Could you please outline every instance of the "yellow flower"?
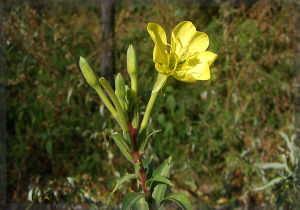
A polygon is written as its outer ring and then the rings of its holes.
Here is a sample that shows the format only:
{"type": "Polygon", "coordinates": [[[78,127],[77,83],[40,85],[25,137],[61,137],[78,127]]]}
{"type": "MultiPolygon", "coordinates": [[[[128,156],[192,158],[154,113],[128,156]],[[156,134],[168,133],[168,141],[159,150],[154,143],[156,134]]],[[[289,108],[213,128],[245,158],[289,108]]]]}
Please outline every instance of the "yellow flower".
{"type": "Polygon", "coordinates": [[[155,23],[148,23],[147,29],[155,45],[153,53],[153,60],[155,64],[155,67],[158,72],[168,76],[173,75],[178,80],[185,82],[194,82],[197,80],[210,80],[210,71],[209,67],[218,56],[214,53],[207,51],[206,50],[209,44],[209,39],[206,33],[197,31],[194,25],[189,21],[184,21],[180,23],[173,29],[171,37],[171,45],[167,43],[166,33],[160,25],[155,23]]]}

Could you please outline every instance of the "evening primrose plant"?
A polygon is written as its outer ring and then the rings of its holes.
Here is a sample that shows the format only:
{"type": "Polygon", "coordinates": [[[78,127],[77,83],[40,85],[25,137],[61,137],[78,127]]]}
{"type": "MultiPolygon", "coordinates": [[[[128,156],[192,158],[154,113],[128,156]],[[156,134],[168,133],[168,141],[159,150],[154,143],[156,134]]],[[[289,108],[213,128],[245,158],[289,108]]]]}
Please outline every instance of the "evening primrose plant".
{"type": "Polygon", "coordinates": [[[130,45],[127,52],[127,70],[130,77],[130,86],[126,85],[124,80],[120,73],[116,75],[115,82],[115,91],[104,77],[98,78],[85,59],[81,57],[79,63],[82,72],[89,85],[94,88],[103,102],[114,118],[116,122],[122,129],[122,133],[115,132],[112,137],[126,159],[133,165],[134,173],[125,175],[117,181],[116,185],[112,193],[116,191],[121,184],[132,179],[136,179],[139,187],[138,191],[130,193],[125,196],[121,209],[160,209],[165,202],[169,201],[173,201],[183,209],[192,209],[192,206],[186,195],[182,193],[177,193],[166,196],[167,185],[173,185],[169,178],[170,178],[172,163],[172,157],[167,158],[158,168],[154,169],[154,165],[152,156],[146,158],[145,151],[150,136],[156,132],[149,133],[148,129],[148,123],[154,104],[159,93],[166,84],[167,79],[172,76],[176,79],[183,82],[195,82],[198,80],[210,80],[210,71],[209,67],[218,56],[214,53],[207,51],[209,40],[207,34],[197,31],[195,26],[190,21],[183,21],[174,28],[171,34],[170,45],[167,41],[167,37],[165,31],[159,24],[153,23],[149,23],[147,27],[150,36],[154,42],[153,61],[158,72],[157,78],[153,88],[141,122],[140,121],[139,103],[137,99],[138,90],[137,85],[138,72],[136,55],[134,47],[130,45]]]}

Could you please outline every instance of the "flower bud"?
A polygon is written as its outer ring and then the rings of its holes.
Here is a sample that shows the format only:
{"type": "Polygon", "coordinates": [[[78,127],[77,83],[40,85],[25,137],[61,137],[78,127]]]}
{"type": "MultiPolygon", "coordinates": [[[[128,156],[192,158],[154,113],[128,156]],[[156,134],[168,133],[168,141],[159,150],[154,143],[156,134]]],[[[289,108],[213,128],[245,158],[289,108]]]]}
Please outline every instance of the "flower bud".
{"type": "Polygon", "coordinates": [[[121,74],[119,73],[118,73],[115,79],[115,92],[119,99],[120,98],[124,98],[125,96],[125,82],[121,74]]]}
{"type": "Polygon", "coordinates": [[[89,65],[87,61],[82,57],[80,57],[79,65],[82,72],[86,80],[90,86],[95,87],[98,85],[99,85],[97,76],[96,75],[89,65]]]}
{"type": "Polygon", "coordinates": [[[136,55],[134,47],[130,44],[128,49],[127,52],[127,70],[129,74],[131,81],[131,88],[136,94],[137,90],[137,62],[136,55]]]}
{"type": "Polygon", "coordinates": [[[130,76],[131,77],[133,76],[137,76],[137,66],[136,55],[134,47],[130,44],[127,51],[127,69],[130,76]]]}

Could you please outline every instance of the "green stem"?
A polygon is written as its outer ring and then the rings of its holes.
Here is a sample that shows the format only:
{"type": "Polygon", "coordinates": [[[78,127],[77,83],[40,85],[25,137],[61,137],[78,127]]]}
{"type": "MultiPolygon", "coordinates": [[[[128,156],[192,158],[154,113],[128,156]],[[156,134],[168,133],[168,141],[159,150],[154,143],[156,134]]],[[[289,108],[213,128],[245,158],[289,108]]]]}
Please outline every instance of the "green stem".
{"type": "Polygon", "coordinates": [[[140,131],[139,133],[142,133],[143,130],[146,129],[152,109],[156,99],[159,92],[164,86],[168,77],[168,75],[166,75],[159,73],[157,77],[157,80],[153,88],[151,96],[147,105],[145,113],[141,124],[140,131]]]}
{"type": "Polygon", "coordinates": [[[155,101],[159,92],[154,92],[156,93],[152,93],[146,108],[145,114],[141,123],[140,132],[140,133],[147,127],[149,119],[151,112],[152,109],[155,101]]]}
{"type": "Polygon", "coordinates": [[[115,106],[117,110],[117,112],[120,122],[122,130],[127,133],[129,130],[126,120],[125,114],[123,109],[122,108],[118,98],[113,90],[110,85],[105,78],[101,77],[99,80],[99,81],[108,94],[115,106]]]}
{"type": "Polygon", "coordinates": [[[150,193],[150,192],[146,187],[146,183],[147,179],[146,176],[146,172],[144,168],[143,167],[142,165],[141,168],[140,167],[138,175],[141,183],[140,184],[141,187],[145,195],[146,193],[147,197],[150,193]]]}
{"type": "Polygon", "coordinates": [[[93,88],[95,89],[102,101],[115,118],[117,119],[118,115],[117,111],[115,109],[112,105],[109,100],[104,93],[101,88],[100,85],[95,86],[93,88]]]}
{"type": "Polygon", "coordinates": [[[136,76],[133,76],[131,79],[131,88],[135,93],[137,96],[137,80],[136,76]]]}

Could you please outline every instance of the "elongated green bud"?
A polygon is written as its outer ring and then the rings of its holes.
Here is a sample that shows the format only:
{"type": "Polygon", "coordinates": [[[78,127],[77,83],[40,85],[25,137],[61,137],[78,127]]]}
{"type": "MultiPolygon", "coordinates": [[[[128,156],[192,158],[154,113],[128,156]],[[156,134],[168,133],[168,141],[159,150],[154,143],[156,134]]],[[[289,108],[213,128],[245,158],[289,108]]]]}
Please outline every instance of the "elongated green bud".
{"type": "Polygon", "coordinates": [[[82,72],[85,78],[88,83],[88,84],[94,88],[98,85],[99,85],[98,79],[96,75],[92,69],[91,68],[87,61],[82,57],[80,57],[79,65],[82,72]]]}
{"type": "Polygon", "coordinates": [[[118,122],[118,114],[114,107],[112,105],[109,100],[106,96],[101,88],[98,80],[96,75],[89,65],[87,61],[82,57],[80,57],[79,65],[84,76],[89,85],[95,89],[101,99],[108,109],[116,119],[118,122]]]}
{"type": "Polygon", "coordinates": [[[135,93],[137,90],[137,64],[136,53],[134,47],[130,44],[127,51],[127,70],[131,79],[131,88],[135,93]]]}
{"type": "Polygon", "coordinates": [[[119,73],[118,73],[115,79],[115,92],[119,100],[123,110],[125,110],[125,94],[126,96],[125,89],[125,82],[121,74],[119,73]]]}
{"type": "Polygon", "coordinates": [[[125,96],[125,82],[121,74],[119,73],[118,73],[115,79],[115,91],[116,95],[120,98],[124,98],[125,96]]]}

